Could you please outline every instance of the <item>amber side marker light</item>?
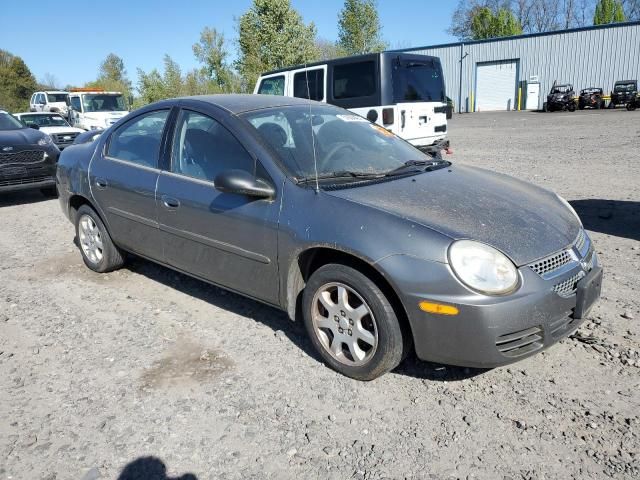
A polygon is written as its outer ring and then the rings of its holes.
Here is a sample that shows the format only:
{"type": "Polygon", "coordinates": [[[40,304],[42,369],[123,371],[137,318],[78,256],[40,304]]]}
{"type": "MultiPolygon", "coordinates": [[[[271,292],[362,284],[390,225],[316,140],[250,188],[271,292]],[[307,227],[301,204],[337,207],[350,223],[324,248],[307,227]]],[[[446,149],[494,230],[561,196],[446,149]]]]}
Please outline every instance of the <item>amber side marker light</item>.
{"type": "Polygon", "coordinates": [[[457,315],[459,312],[458,308],[453,306],[424,301],[419,303],[419,308],[423,311],[430,313],[445,315],[457,315]]]}

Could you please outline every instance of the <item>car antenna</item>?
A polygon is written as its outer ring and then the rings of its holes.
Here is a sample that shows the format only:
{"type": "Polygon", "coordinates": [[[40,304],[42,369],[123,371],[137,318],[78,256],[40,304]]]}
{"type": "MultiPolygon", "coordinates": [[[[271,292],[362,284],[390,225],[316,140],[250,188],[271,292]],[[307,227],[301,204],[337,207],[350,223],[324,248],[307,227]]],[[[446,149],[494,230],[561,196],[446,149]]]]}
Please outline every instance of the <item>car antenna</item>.
{"type": "MultiPolygon", "coordinates": [[[[313,124],[311,108],[311,103],[309,105],[309,122],[311,138],[313,154],[314,165],[315,181],[315,191],[317,195],[319,192],[319,185],[317,163],[317,159],[315,142],[315,138],[313,130],[313,124]]],[[[308,74],[308,70],[306,67],[306,61],[304,65],[305,71],[305,77],[307,93],[307,101],[311,102],[310,96],[310,91],[308,74]]]]}

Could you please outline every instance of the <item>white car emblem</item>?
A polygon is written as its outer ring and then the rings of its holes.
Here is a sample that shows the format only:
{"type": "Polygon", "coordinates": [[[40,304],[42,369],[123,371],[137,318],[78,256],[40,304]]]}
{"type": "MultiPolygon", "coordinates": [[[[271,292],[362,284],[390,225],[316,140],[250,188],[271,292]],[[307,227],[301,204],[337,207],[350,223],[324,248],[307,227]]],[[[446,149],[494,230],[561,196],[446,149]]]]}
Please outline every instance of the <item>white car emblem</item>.
{"type": "Polygon", "coordinates": [[[71,136],[64,136],[63,139],[66,140],[70,140],[71,138],[71,136]]]}
{"type": "Polygon", "coordinates": [[[6,146],[2,148],[3,153],[4,152],[8,152],[13,151],[13,147],[9,146],[6,146]]]}

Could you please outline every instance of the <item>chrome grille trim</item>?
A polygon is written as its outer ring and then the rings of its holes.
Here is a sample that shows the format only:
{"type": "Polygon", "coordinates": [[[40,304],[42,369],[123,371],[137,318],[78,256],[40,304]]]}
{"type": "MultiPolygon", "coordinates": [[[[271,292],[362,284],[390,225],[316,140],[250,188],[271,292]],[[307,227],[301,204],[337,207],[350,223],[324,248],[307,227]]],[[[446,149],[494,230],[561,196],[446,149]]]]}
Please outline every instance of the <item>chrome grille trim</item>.
{"type": "Polygon", "coordinates": [[[577,287],[577,283],[585,276],[586,276],[585,272],[581,270],[581,271],[572,276],[565,280],[553,286],[553,291],[555,292],[560,296],[564,298],[568,298],[576,294],[577,287]]]}
{"type": "Polygon", "coordinates": [[[573,260],[569,250],[564,250],[560,252],[529,265],[537,274],[544,277],[545,275],[554,271],[569,263],[573,260]]]}
{"type": "Polygon", "coordinates": [[[591,250],[591,241],[583,228],[581,228],[575,240],[571,245],[559,252],[553,254],[528,265],[531,269],[544,279],[547,280],[557,277],[571,270],[579,265],[579,261],[588,255],[591,250]]]}
{"type": "Polygon", "coordinates": [[[518,357],[530,353],[543,347],[543,332],[542,328],[538,326],[534,326],[527,329],[502,335],[496,338],[496,348],[504,355],[510,357],[518,357]]]}

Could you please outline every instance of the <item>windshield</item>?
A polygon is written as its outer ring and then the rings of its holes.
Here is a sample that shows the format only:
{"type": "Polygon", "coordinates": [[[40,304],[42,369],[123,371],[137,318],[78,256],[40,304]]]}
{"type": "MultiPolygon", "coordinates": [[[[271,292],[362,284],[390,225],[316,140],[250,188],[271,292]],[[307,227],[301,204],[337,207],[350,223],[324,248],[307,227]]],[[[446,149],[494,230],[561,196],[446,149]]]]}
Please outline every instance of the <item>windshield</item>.
{"type": "Polygon", "coordinates": [[[438,63],[431,61],[424,62],[420,61],[405,61],[399,60],[394,63],[393,72],[393,88],[394,102],[415,102],[419,101],[430,102],[445,102],[445,92],[444,81],[441,68],[438,63]]]}
{"type": "Polygon", "coordinates": [[[21,119],[27,126],[33,125],[37,125],[41,127],[56,126],[70,126],[60,115],[21,115],[21,119]]]}
{"type": "Polygon", "coordinates": [[[619,92],[629,92],[634,90],[635,88],[635,84],[633,83],[628,83],[624,84],[616,84],[614,90],[614,91],[619,92]]]}
{"type": "Polygon", "coordinates": [[[313,105],[311,120],[309,106],[296,106],[272,108],[246,113],[244,116],[260,135],[277,153],[288,171],[297,179],[315,177],[314,152],[315,147],[318,176],[329,176],[333,173],[346,171],[370,175],[387,173],[412,161],[430,161],[431,159],[411,145],[382,127],[371,123],[366,119],[338,107],[313,105]]]}
{"type": "Polygon", "coordinates": [[[0,130],[11,130],[20,129],[26,127],[17,119],[9,114],[4,112],[0,112],[0,130]]]}
{"type": "Polygon", "coordinates": [[[558,93],[562,93],[562,94],[570,92],[572,89],[572,87],[567,85],[560,85],[555,87],[554,87],[551,92],[553,94],[558,93]]]}
{"type": "Polygon", "coordinates": [[[85,112],[95,112],[118,111],[126,111],[125,101],[123,95],[119,94],[88,94],[82,96],[84,109],[85,112]]]}
{"type": "Polygon", "coordinates": [[[47,95],[47,99],[49,103],[65,103],[67,98],[68,98],[68,94],[64,93],[48,93],[47,95]]]}

